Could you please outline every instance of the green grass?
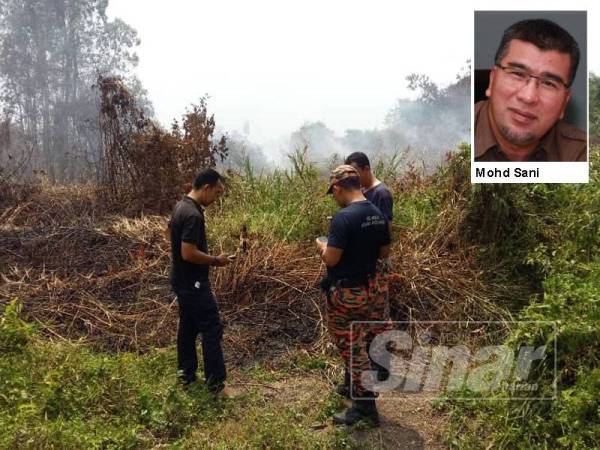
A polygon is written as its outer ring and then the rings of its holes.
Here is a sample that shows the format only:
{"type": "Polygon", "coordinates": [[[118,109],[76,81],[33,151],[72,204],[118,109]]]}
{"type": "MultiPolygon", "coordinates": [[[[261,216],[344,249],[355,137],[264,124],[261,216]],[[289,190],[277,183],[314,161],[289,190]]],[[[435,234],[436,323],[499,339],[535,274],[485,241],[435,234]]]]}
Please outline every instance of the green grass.
{"type": "MultiPolygon", "coordinates": [[[[517,321],[553,321],[557,327],[542,327],[527,322],[517,325],[509,338],[509,342],[521,342],[536,346],[557,342],[556,354],[552,345],[548,348],[546,360],[534,367],[534,381],[540,386],[539,397],[553,397],[554,357],[557,361],[557,399],[540,401],[513,401],[498,397],[497,401],[475,402],[454,401],[446,405],[453,420],[450,442],[456,448],[540,448],[548,449],[563,448],[587,449],[600,447],[600,305],[600,153],[597,147],[591,151],[590,183],[585,185],[538,185],[485,188],[487,201],[480,204],[481,210],[499,216],[489,223],[494,226],[494,241],[483,248],[488,254],[527,269],[527,277],[539,287],[517,314],[517,321]]],[[[479,230],[484,235],[490,231],[481,228],[485,223],[479,222],[479,230]]],[[[513,280],[517,283],[522,279],[515,273],[513,280]]]]}
{"type": "MultiPolygon", "coordinates": [[[[335,411],[342,409],[341,397],[329,392],[328,375],[339,372],[337,359],[298,351],[276,364],[256,363],[246,367],[231,368],[232,381],[248,388],[240,400],[216,401],[199,385],[185,391],[177,386],[175,377],[176,355],[174,349],[151,351],[142,355],[127,353],[96,353],[83,343],[44,340],[31,325],[19,319],[17,303],[12,303],[0,314],[0,448],[150,448],[160,445],[176,448],[352,448],[356,446],[346,429],[323,428],[335,411]]],[[[293,169],[266,174],[254,174],[249,166],[245,174],[228,177],[228,195],[208,210],[210,248],[232,249],[243,226],[266,242],[312,243],[315,236],[325,234],[329,225],[327,217],[339,210],[332,198],[326,195],[327,179],[300,152],[291,158],[293,169]]],[[[425,207],[419,195],[397,202],[408,226],[427,221],[435,212],[425,207]]]]}
{"type": "Polygon", "coordinates": [[[214,225],[209,228],[209,238],[221,245],[230,238],[239,236],[242,227],[246,225],[249,233],[286,242],[311,242],[317,236],[326,232],[329,224],[327,217],[333,215],[338,208],[331,197],[326,195],[327,179],[320,174],[316,166],[308,161],[301,151],[289,156],[293,167],[287,170],[278,169],[271,173],[255,174],[251,167],[247,167],[244,174],[229,176],[227,194],[216,207],[209,210],[210,219],[214,225]]]}
{"type": "MultiPolygon", "coordinates": [[[[175,353],[172,348],[143,354],[92,352],[85,344],[43,340],[31,325],[20,320],[16,302],[1,312],[0,323],[0,448],[150,448],[160,445],[170,448],[350,448],[357,446],[346,429],[320,428],[341,405],[340,397],[328,391],[327,376],[339,369],[330,357],[297,351],[276,364],[257,363],[231,371],[233,381],[244,387],[244,395],[237,400],[215,401],[200,385],[184,391],[175,382],[175,353]]],[[[600,156],[597,148],[592,152],[591,181],[588,185],[469,186],[469,148],[463,146],[450,163],[421,185],[394,193],[395,224],[427,233],[450,197],[463,196],[457,207],[465,208],[466,219],[460,234],[465,244],[478,247],[482,269],[494,265],[497,276],[488,282],[524,288],[525,296],[512,301],[516,320],[553,320],[559,325],[556,337],[551,329],[536,329],[524,324],[515,328],[510,339],[537,345],[558,338],[559,400],[553,402],[449,401],[435,404],[453,419],[448,441],[455,448],[600,448],[600,238],[600,156]]],[[[208,211],[210,247],[231,250],[243,226],[266,242],[308,243],[328,229],[327,217],[339,208],[324,193],[328,182],[298,154],[292,170],[256,175],[248,167],[246,175],[229,177],[229,195],[208,211]]],[[[537,380],[546,394],[551,388],[551,371],[544,365],[537,368],[537,380]]]]}
{"type": "Polygon", "coordinates": [[[185,390],[177,385],[175,376],[176,356],[174,349],[157,350],[141,355],[126,353],[109,354],[93,352],[82,343],[50,342],[41,338],[31,326],[20,319],[17,312],[17,303],[10,303],[2,313],[0,324],[0,343],[3,353],[0,363],[0,448],[114,449],[151,448],[160,444],[173,448],[355,448],[347,430],[328,428],[318,431],[312,428],[316,422],[327,421],[333,411],[341,405],[330,396],[314,395],[329,387],[318,376],[306,383],[305,372],[288,368],[270,369],[257,364],[246,370],[235,370],[231,377],[235,385],[246,386],[238,399],[215,399],[199,383],[185,390]],[[295,396],[295,382],[305,391],[312,386],[315,390],[302,396],[295,396]],[[268,383],[275,383],[278,388],[268,389],[268,383]]]}
{"type": "Polygon", "coordinates": [[[396,195],[394,199],[394,206],[393,210],[394,216],[394,225],[403,228],[422,230],[427,228],[435,219],[441,208],[441,199],[439,193],[435,187],[431,186],[420,192],[409,192],[403,195],[396,195]]]}
{"type": "MultiPolygon", "coordinates": [[[[246,225],[249,233],[279,241],[302,243],[311,243],[316,236],[326,234],[329,226],[328,217],[333,215],[340,209],[331,196],[325,194],[328,184],[327,175],[319,172],[317,166],[308,161],[301,151],[289,156],[292,163],[292,169],[256,174],[249,165],[242,174],[229,176],[227,195],[216,206],[209,209],[209,215],[212,226],[208,227],[209,239],[224,248],[232,244],[227,242],[238,236],[243,226],[246,225]]],[[[442,205],[442,196],[438,186],[430,185],[417,192],[394,193],[394,223],[402,227],[422,229],[434,221],[442,205]]],[[[391,186],[398,178],[398,170],[402,169],[398,154],[377,164],[376,173],[391,186]]]]}

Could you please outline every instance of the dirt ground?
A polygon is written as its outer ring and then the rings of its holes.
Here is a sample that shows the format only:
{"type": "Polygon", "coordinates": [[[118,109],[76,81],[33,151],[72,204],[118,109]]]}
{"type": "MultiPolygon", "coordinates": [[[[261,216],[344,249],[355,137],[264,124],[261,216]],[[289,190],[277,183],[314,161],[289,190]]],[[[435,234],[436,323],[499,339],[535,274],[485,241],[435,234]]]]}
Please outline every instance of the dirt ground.
{"type": "Polygon", "coordinates": [[[444,444],[447,424],[447,418],[442,414],[434,410],[428,397],[417,394],[411,395],[406,394],[402,395],[383,395],[377,402],[381,420],[381,427],[369,430],[357,430],[354,434],[355,439],[377,449],[399,449],[403,450],[442,449],[449,448],[444,444]]]}
{"type": "MultiPolygon", "coordinates": [[[[369,429],[356,428],[352,433],[353,438],[367,448],[391,450],[431,450],[447,449],[445,438],[447,432],[448,418],[444,413],[436,410],[432,406],[432,396],[420,393],[414,394],[397,393],[384,393],[376,400],[381,421],[380,427],[369,429]]],[[[253,384],[254,387],[258,386],[263,396],[280,405],[282,409],[293,404],[315,405],[315,397],[325,397],[333,389],[330,377],[317,373],[294,374],[282,380],[257,384],[253,384]]],[[[313,425],[314,432],[319,433],[330,432],[333,426],[331,418],[313,425]]],[[[241,391],[247,388],[242,381],[236,387],[233,380],[234,389],[241,391]]],[[[345,400],[346,407],[351,405],[350,400],[345,400]]]]}

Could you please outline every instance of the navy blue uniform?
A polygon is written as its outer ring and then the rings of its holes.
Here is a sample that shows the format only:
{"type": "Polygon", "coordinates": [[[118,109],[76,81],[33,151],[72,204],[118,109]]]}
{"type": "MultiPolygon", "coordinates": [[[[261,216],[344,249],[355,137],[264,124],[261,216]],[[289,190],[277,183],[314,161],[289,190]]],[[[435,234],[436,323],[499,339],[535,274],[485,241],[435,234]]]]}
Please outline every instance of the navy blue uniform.
{"type": "Polygon", "coordinates": [[[339,211],[333,218],[329,231],[328,246],[344,250],[338,265],[327,270],[332,280],[347,278],[351,279],[375,273],[380,248],[390,243],[389,231],[386,220],[379,209],[366,199],[362,201],[354,202],[339,211]]]}
{"type": "Polygon", "coordinates": [[[388,222],[392,222],[393,216],[393,198],[391,193],[387,186],[383,183],[381,183],[376,186],[364,192],[365,197],[379,209],[385,218],[388,222]]]}

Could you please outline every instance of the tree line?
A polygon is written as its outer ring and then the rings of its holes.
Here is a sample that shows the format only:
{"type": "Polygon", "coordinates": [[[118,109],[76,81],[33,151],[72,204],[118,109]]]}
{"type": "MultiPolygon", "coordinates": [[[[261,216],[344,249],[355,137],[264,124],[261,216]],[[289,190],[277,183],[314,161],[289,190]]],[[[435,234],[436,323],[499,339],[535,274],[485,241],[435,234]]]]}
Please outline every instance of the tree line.
{"type": "Polygon", "coordinates": [[[6,171],[19,171],[20,175],[41,171],[53,180],[70,181],[94,175],[99,157],[98,92],[93,87],[100,76],[115,75],[123,77],[139,96],[141,102],[151,109],[140,82],[132,73],[139,60],[134,50],[140,43],[136,31],[120,19],[108,20],[106,13],[109,0],[3,0],[0,7],[0,166],[6,171]]]}

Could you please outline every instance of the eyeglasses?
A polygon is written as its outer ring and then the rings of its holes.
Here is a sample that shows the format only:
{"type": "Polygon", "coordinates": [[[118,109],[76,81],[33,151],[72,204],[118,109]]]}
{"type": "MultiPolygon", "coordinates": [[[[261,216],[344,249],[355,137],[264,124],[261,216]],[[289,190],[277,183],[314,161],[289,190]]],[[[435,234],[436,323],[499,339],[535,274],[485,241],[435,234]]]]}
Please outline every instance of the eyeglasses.
{"type": "Polygon", "coordinates": [[[534,75],[523,69],[515,67],[503,66],[499,64],[494,64],[499,68],[507,75],[507,78],[512,85],[520,89],[526,86],[532,78],[537,80],[540,91],[548,95],[555,95],[569,89],[569,85],[553,77],[539,76],[534,75]]]}

